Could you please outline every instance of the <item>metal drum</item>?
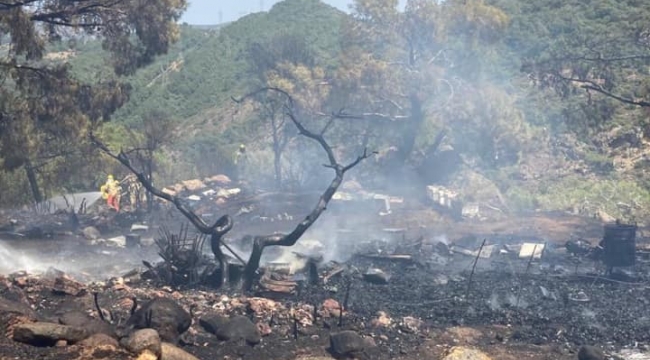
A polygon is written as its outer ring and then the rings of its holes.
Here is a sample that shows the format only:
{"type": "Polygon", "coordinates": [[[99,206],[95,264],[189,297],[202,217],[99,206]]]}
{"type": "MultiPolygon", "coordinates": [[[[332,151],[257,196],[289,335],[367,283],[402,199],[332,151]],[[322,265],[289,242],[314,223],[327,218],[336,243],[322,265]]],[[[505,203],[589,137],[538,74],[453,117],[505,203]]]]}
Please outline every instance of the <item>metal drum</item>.
{"type": "Polygon", "coordinates": [[[636,237],[637,225],[622,224],[617,222],[613,224],[608,224],[604,226],[604,237],[602,242],[603,252],[603,260],[608,267],[627,267],[635,265],[636,243],[636,237]]]}

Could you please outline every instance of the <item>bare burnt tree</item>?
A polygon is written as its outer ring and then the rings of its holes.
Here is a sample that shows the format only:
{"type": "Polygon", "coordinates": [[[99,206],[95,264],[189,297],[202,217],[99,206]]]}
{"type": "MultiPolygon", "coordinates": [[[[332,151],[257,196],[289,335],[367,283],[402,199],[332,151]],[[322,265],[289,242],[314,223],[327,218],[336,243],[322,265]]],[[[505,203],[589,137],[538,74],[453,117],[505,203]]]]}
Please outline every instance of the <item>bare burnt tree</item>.
{"type": "Polygon", "coordinates": [[[327,155],[329,163],[324,165],[334,171],[335,175],[330,184],[325,190],[313,210],[288,234],[277,233],[269,235],[255,237],[252,251],[248,262],[244,262],[227,244],[223,243],[222,238],[226,233],[232,229],[233,221],[229,215],[224,215],[216,221],[213,225],[209,226],[198,216],[179,198],[163,192],[154,186],[143,173],[137,170],[132,164],[128,156],[122,151],[116,155],[108,147],[91,134],[91,140],[97,147],[129,169],[149,192],[155,196],[171,202],[203,234],[210,235],[212,251],[221,266],[222,284],[226,284],[228,280],[228,266],[225,256],[220,247],[222,245],[227,249],[245,265],[244,274],[244,289],[248,290],[252,287],[264,251],[267,247],[276,246],[288,247],[295,245],[300,238],[315,222],[326,209],[329,202],[342,183],[345,173],[373,154],[366,150],[353,161],[345,165],[338,162],[331,147],[324,138],[324,134],[331,126],[335,119],[349,117],[341,112],[332,115],[320,132],[313,132],[309,130],[298,120],[293,99],[287,92],[278,88],[266,87],[245,96],[241,99],[232,99],[237,102],[264,92],[275,92],[284,96],[287,100],[285,107],[286,114],[296,127],[301,135],[313,140],[319,144],[327,155]]]}
{"type": "Polygon", "coordinates": [[[131,160],[125,152],[121,150],[117,155],[113,152],[104,144],[91,133],[90,136],[92,143],[108,155],[118,161],[132,172],[147,191],[157,197],[171,202],[196,228],[200,233],[210,236],[210,241],[211,249],[221,268],[222,284],[226,284],[228,277],[228,266],[226,257],[221,248],[222,244],[239,260],[244,264],[244,260],[240,257],[226,244],[222,242],[222,237],[233,228],[233,219],[228,215],[224,215],[215,221],[212,225],[208,225],[185,204],[180,198],[171,195],[162,191],[153,185],[144,173],[140,171],[132,164],[131,160]]]}
{"type": "Polygon", "coordinates": [[[295,112],[295,105],[292,97],[284,90],[273,87],[265,87],[250,94],[241,99],[232,99],[238,103],[249,97],[254,96],[262,92],[277,92],[286,97],[287,101],[285,108],[287,116],[297,128],[300,134],[318,143],[327,155],[329,162],[323,166],[333,169],[335,175],[330,184],[325,190],[313,210],[288,234],[279,233],[255,237],[251,254],[244,270],[244,287],[247,291],[252,287],[265,248],[273,246],[280,246],[287,247],[295,245],[300,238],[315,222],[326,209],[329,202],[340,186],[346,173],[372,154],[366,150],[353,161],[345,165],[338,162],[331,147],[324,138],[324,134],[330,127],[335,119],[349,117],[341,112],[332,115],[320,132],[313,132],[309,130],[299,121],[295,112]]]}

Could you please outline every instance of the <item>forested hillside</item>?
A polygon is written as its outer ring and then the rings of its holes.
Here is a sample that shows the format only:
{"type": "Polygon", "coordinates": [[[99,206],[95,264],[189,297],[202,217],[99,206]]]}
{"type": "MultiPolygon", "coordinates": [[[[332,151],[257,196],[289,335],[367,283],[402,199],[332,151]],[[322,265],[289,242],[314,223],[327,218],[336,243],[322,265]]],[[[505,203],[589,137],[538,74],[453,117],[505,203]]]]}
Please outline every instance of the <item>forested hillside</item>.
{"type": "MultiPolygon", "coordinates": [[[[252,14],[224,26],[208,29],[181,24],[178,41],[151,63],[126,76],[115,75],[100,41],[87,37],[51,44],[43,61],[68,64],[76,79],[85,82],[126,81],[130,87],[128,99],[110,115],[110,121],[98,123],[94,130],[112,147],[132,147],[145,140],[158,127],[156,135],[165,139],[156,150],[156,176],[162,183],[232,171],[232,154],[241,142],[249,146],[254,172],[248,174],[263,186],[280,186],[278,166],[286,187],[308,187],[318,182],[320,163],[284,123],[281,98],[270,93],[239,104],[232,100],[263,86],[277,87],[291,93],[307,123],[316,126],[325,115],[342,110],[353,116],[334,122],[329,136],[342,154],[354,154],[364,147],[380,152],[375,161],[361,166],[356,178],[365,186],[383,191],[439,184],[459,190],[465,200],[482,201],[504,211],[567,210],[590,215],[608,213],[614,216],[650,216],[650,198],[645,171],[650,131],[650,8],[641,0],[562,1],[486,0],[409,1],[402,12],[394,0],[355,1],[350,16],[316,0],[284,0],[265,13],[252,14]]],[[[39,162],[37,183],[47,194],[94,189],[108,172],[125,172],[96,153],[84,151],[78,154],[34,152],[33,162],[39,162]]],[[[0,181],[5,189],[0,202],[6,205],[32,201],[22,166],[7,166],[7,155],[3,152],[5,168],[0,181]]]]}

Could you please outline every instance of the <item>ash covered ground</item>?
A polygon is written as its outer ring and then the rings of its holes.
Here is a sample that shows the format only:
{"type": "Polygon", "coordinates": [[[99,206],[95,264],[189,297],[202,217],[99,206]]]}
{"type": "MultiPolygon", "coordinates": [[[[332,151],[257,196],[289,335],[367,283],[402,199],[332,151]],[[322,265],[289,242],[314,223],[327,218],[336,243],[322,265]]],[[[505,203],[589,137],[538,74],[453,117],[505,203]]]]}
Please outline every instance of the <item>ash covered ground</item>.
{"type": "MultiPolygon", "coordinates": [[[[347,209],[336,204],[295,247],[269,251],[263,263],[269,274],[271,285],[244,293],[237,282],[221,289],[206,284],[169,286],[149,277],[141,261],[158,262],[158,248],[150,239],[158,236],[161,223],[174,230],[184,222],[182,217],[163,210],[148,220],[141,247],[127,248],[117,238],[142,221],[123,214],[102,224],[101,236],[91,240],[80,231],[41,231],[47,238],[28,240],[5,234],[2,243],[4,274],[0,279],[0,312],[5,336],[0,339],[0,359],[51,359],[138,358],[137,351],[108,340],[65,339],[37,346],[29,339],[16,340],[16,330],[20,335],[35,322],[66,325],[66,314],[81,312],[87,321],[101,321],[92,297],[95,292],[104,316],[118,329],[129,317],[134,297],[141,307],[157,297],[171,299],[189,314],[192,322],[179,339],[168,339],[173,346],[200,359],[320,359],[347,357],[367,359],[457,359],[461,358],[524,359],[598,359],[578,352],[585,345],[592,345],[611,357],[642,359],[650,340],[650,320],[647,316],[650,268],[643,255],[646,242],[643,228],[637,232],[637,265],[614,278],[606,277],[603,262],[567,250],[565,242],[579,240],[592,247],[602,238],[603,223],[564,214],[536,214],[504,218],[498,221],[452,220],[420,204],[407,204],[381,216],[375,207],[347,209]],[[542,259],[519,256],[522,243],[545,245],[542,259]],[[317,277],[301,269],[305,256],[318,256],[317,277]],[[288,266],[289,270],[277,270],[278,265],[288,266]]],[[[307,211],[316,196],[309,194],[288,199],[277,212],[277,198],[271,210],[261,199],[234,201],[216,211],[234,213],[237,225],[225,240],[243,254],[248,250],[243,236],[290,230],[307,211]]],[[[38,223],[65,224],[67,215],[46,215],[38,223]]],[[[95,216],[80,217],[82,228],[105,221],[95,216]]],[[[198,206],[196,211],[209,217],[215,209],[198,206]]],[[[15,213],[4,216],[29,222],[15,213]]],[[[169,349],[160,358],[172,358],[169,349]]]]}

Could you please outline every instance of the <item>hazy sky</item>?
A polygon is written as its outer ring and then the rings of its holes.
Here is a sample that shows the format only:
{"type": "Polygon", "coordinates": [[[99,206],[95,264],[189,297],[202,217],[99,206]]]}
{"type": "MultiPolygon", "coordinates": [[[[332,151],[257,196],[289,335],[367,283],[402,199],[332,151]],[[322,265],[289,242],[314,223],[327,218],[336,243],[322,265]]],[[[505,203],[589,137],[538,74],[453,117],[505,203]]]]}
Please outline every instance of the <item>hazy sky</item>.
{"type": "MultiPolygon", "coordinates": [[[[268,11],[272,5],[280,1],[277,0],[189,0],[189,6],[181,21],[197,25],[205,25],[218,24],[221,12],[222,21],[225,22],[233,21],[247,13],[258,12],[263,8],[264,11],[268,11]]],[[[321,0],[324,2],[347,12],[351,0],[321,0]]]]}

